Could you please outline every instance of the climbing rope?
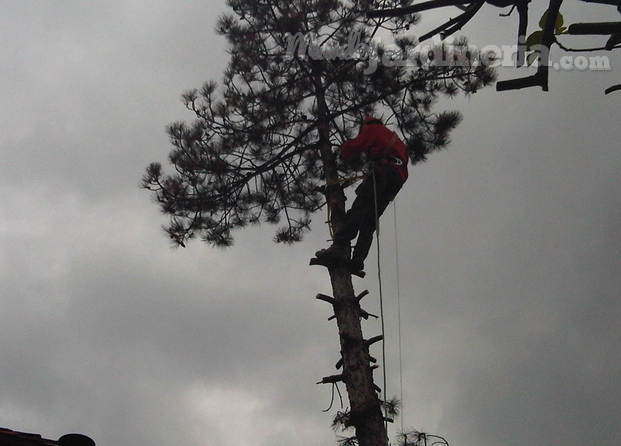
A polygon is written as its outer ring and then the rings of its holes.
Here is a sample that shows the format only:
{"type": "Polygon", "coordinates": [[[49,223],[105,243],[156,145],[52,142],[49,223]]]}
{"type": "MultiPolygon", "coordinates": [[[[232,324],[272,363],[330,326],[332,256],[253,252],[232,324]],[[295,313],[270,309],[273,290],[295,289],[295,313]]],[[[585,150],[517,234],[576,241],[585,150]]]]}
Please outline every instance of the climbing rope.
{"type": "MultiPolygon", "coordinates": [[[[382,337],[383,386],[384,398],[384,415],[387,420],[387,385],[386,343],[382,280],[381,261],[380,227],[379,218],[377,192],[377,182],[375,173],[375,169],[372,169],[373,181],[376,230],[378,283],[380,302],[380,314],[382,337]]],[[[400,424],[401,432],[404,432],[404,410],[403,387],[402,335],[401,324],[400,280],[399,267],[398,235],[397,214],[396,201],[393,202],[395,249],[396,283],[397,305],[397,318],[399,369],[399,387],[401,408],[400,415],[400,424]]],[[[385,421],[386,432],[388,422],[385,421]]]]}
{"type": "Polygon", "coordinates": [[[404,433],[404,425],[405,407],[403,395],[403,376],[402,353],[402,342],[401,319],[400,278],[398,239],[397,210],[396,199],[393,204],[395,253],[396,281],[397,307],[398,342],[399,370],[400,401],[401,405],[400,416],[400,422],[401,432],[404,433]]]}
{"type": "MultiPolygon", "coordinates": [[[[377,181],[374,166],[371,166],[370,171],[373,181],[374,203],[376,231],[377,255],[378,285],[380,301],[380,315],[382,338],[382,360],[383,382],[383,398],[385,425],[386,433],[388,429],[387,378],[386,342],[384,308],[381,263],[380,227],[378,207],[377,186],[377,181]]],[[[400,416],[400,424],[401,432],[404,432],[404,417],[403,384],[402,347],[401,313],[398,239],[397,214],[396,204],[393,200],[395,248],[396,282],[397,305],[398,321],[398,345],[399,367],[399,386],[401,407],[400,416]]],[[[340,178],[337,183],[344,183],[350,181],[354,183],[366,177],[366,175],[340,178]]],[[[331,224],[330,206],[327,206],[327,216],[330,233],[332,239],[334,238],[332,231],[331,224]]],[[[335,389],[333,385],[330,407],[326,410],[331,410],[334,401],[335,393],[335,389]]],[[[336,390],[341,399],[340,391],[336,385],[336,390]]]]}
{"type": "Polygon", "coordinates": [[[380,302],[380,314],[382,338],[382,355],[383,377],[383,392],[385,427],[386,432],[388,432],[387,400],[386,351],[385,324],[383,302],[383,295],[381,267],[380,232],[377,194],[377,183],[375,169],[371,169],[372,174],[374,194],[375,219],[376,227],[377,258],[378,278],[378,283],[380,302]]]}
{"type": "Polygon", "coordinates": [[[344,405],[343,404],[343,400],[342,395],[337,382],[333,382],[332,384],[331,399],[329,407],[326,409],[322,411],[324,412],[328,412],[332,409],[335,399],[335,389],[338,394],[338,395],[340,402],[341,409],[343,409],[344,405]]]}

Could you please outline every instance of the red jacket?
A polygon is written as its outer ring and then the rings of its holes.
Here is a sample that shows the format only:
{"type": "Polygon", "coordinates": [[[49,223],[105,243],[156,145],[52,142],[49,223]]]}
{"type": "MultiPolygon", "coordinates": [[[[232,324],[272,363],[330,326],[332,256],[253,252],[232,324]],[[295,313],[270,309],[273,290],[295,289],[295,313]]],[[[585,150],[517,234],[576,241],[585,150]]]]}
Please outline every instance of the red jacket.
{"type": "Polygon", "coordinates": [[[404,182],[408,177],[408,172],[407,168],[408,156],[405,144],[400,139],[397,135],[385,126],[377,123],[363,125],[359,134],[356,138],[344,142],[341,148],[340,153],[342,160],[348,160],[359,156],[363,153],[366,153],[367,157],[371,160],[386,164],[397,170],[404,182]],[[396,163],[390,160],[392,157],[397,158],[402,162],[400,166],[396,163]]]}

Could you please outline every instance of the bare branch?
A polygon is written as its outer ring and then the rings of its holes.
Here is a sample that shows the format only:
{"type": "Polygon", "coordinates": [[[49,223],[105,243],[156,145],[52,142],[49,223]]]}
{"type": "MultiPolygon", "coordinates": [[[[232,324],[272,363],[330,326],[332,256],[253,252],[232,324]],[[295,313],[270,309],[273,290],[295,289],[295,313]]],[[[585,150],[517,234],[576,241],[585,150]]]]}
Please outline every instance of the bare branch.
{"type": "Polygon", "coordinates": [[[450,20],[420,37],[419,41],[422,42],[434,36],[439,33],[442,33],[442,37],[445,38],[453,34],[459,30],[473,18],[474,16],[483,5],[485,1],[481,1],[474,3],[467,7],[464,13],[455,18],[450,20]]]}
{"type": "Polygon", "coordinates": [[[517,5],[518,12],[519,16],[518,33],[518,50],[516,62],[516,66],[519,67],[523,66],[525,61],[526,40],[526,36],[528,25],[528,2],[522,2],[517,5]]]}
{"type": "Polygon", "coordinates": [[[596,22],[592,23],[579,23],[570,25],[568,29],[568,33],[572,35],[610,35],[618,33],[621,33],[621,22],[596,22]]]}
{"type": "Polygon", "coordinates": [[[542,45],[545,50],[539,55],[537,71],[535,75],[507,81],[498,82],[496,86],[497,91],[502,91],[525,88],[539,85],[543,91],[548,91],[549,57],[549,50],[555,39],[554,32],[556,19],[559,13],[563,0],[550,0],[549,6],[542,39],[542,45]]]}
{"type": "Polygon", "coordinates": [[[617,91],[621,91],[621,84],[617,84],[606,89],[605,92],[606,95],[610,94],[617,91]]]}

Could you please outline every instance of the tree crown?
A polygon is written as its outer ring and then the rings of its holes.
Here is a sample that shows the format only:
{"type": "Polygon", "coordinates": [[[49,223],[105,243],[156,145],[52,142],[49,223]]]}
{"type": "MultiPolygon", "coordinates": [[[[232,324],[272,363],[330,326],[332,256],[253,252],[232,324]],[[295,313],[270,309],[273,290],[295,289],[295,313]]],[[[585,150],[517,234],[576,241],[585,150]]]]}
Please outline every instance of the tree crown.
{"type": "MultiPolygon", "coordinates": [[[[233,242],[231,231],[249,224],[285,222],[277,231],[275,241],[289,243],[298,241],[309,227],[311,214],[325,205],[325,163],[338,163],[337,157],[321,153],[318,143],[320,132],[326,132],[332,146],[336,147],[355,134],[363,114],[380,115],[406,142],[412,164],[424,161],[429,153],[448,145],[450,132],[461,119],[457,112],[433,112],[432,107],[440,95],[470,94],[494,81],[494,73],[478,55],[470,52],[465,41],[458,41],[457,48],[463,48],[460,63],[439,63],[437,58],[410,57],[407,64],[394,62],[396,56],[376,41],[379,36],[394,36],[394,42],[404,55],[415,43],[404,34],[418,19],[414,14],[388,19],[370,19],[366,15],[375,2],[334,0],[227,0],[232,12],[219,18],[216,31],[228,40],[230,59],[220,87],[211,81],[182,95],[183,103],[196,117],[192,123],[176,122],[169,125],[168,132],[173,148],[168,157],[176,172],[164,175],[161,163],[151,163],[143,177],[142,186],[151,191],[170,222],[164,229],[177,245],[197,236],[214,245],[227,246],[233,242]]],[[[412,1],[392,0],[383,2],[395,6],[412,1]]],[[[338,165],[339,170],[346,173],[349,167],[338,165]]]]}

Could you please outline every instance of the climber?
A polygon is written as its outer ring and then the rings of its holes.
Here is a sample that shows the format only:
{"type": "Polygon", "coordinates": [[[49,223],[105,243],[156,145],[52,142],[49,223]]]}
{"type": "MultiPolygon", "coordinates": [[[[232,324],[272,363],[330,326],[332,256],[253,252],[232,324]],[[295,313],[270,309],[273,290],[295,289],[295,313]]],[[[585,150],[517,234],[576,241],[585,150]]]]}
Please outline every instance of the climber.
{"type": "Polygon", "coordinates": [[[356,190],[356,197],[350,209],[346,214],[344,226],[335,233],[332,246],[317,252],[316,257],[319,262],[326,265],[341,261],[346,263],[350,272],[358,272],[364,270],[364,262],[368,254],[376,227],[376,221],[395,197],[408,177],[407,163],[408,159],[406,147],[396,134],[387,128],[380,119],[373,117],[364,117],[358,137],[342,143],[339,156],[346,162],[351,162],[363,157],[370,163],[370,172],[356,190]],[[348,258],[350,243],[358,235],[351,259],[348,258]]]}

